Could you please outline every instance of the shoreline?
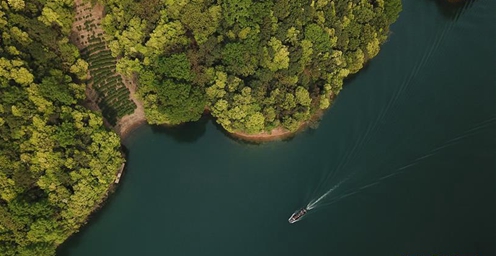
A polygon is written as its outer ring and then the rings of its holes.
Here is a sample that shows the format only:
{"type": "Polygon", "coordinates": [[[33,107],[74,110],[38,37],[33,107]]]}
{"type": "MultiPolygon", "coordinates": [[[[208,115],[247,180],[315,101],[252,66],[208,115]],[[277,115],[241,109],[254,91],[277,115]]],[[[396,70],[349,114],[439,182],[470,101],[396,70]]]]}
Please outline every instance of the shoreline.
{"type": "MultiPolygon", "coordinates": [[[[135,80],[127,78],[119,74],[123,79],[123,84],[127,87],[130,92],[130,99],[135,103],[137,107],[133,113],[120,118],[115,126],[111,126],[102,114],[102,117],[105,127],[119,135],[121,147],[120,151],[124,160],[121,166],[114,172],[114,178],[106,190],[96,202],[86,216],[82,219],[77,228],[70,230],[70,232],[62,242],[55,246],[58,247],[72,238],[83,229],[87,227],[88,222],[98,214],[102,208],[106,206],[109,199],[120,186],[120,182],[124,179],[127,165],[127,152],[123,143],[127,138],[141,126],[147,123],[142,102],[136,95],[136,91],[137,85],[135,80]]],[[[293,132],[286,129],[281,126],[276,128],[269,132],[264,132],[256,134],[248,134],[240,132],[230,132],[223,128],[224,132],[229,135],[232,139],[239,139],[248,142],[258,143],[276,141],[286,139],[294,136],[298,133],[308,128],[312,121],[318,116],[321,111],[317,111],[309,120],[301,123],[296,131],[293,132]]],[[[93,14],[93,18],[102,19],[103,15],[103,6],[97,4],[94,6],[79,0],[75,0],[76,17],[83,17],[86,12],[93,14]],[[84,8],[89,8],[89,10],[84,10],[84,8]]],[[[92,84],[86,81],[86,89],[85,93],[86,97],[84,107],[91,111],[101,111],[96,103],[94,97],[96,93],[92,88],[92,84]]],[[[76,29],[78,25],[87,19],[76,21],[72,24],[72,33],[70,40],[81,50],[87,46],[76,39],[81,37],[80,31],[76,29]]],[[[202,116],[207,116],[215,118],[210,112],[210,108],[206,105],[202,116]]],[[[166,124],[160,124],[166,126],[171,126],[166,124]]],[[[88,70],[88,75],[91,75],[88,70]]]]}
{"type": "Polygon", "coordinates": [[[275,128],[269,132],[265,131],[261,133],[255,134],[249,134],[241,132],[230,132],[224,129],[226,133],[227,133],[232,137],[248,142],[259,143],[263,143],[267,142],[278,141],[290,138],[297,135],[297,134],[306,130],[314,123],[321,119],[325,112],[328,108],[324,109],[318,109],[307,121],[301,122],[297,130],[293,132],[286,129],[281,126],[275,128]]]}
{"type": "Polygon", "coordinates": [[[119,127],[118,130],[116,126],[116,129],[114,131],[116,132],[120,139],[122,145],[122,141],[123,141],[130,136],[129,135],[133,133],[136,130],[142,125],[147,123],[145,119],[141,119],[130,122],[124,127],[119,127]]]}
{"type": "Polygon", "coordinates": [[[298,129],[294,132],[286,129],[281,126],[275,128],[269,132],[265,131],[261,133],[253,134],[249,134],[241,132],[232,132],[226,131],[230,136],[247,142],[262,143],[282,140],[290,138],[307,129],[308,127],[308,122],[304,122],[299,125],[298,129]]]}
{"type": "MultiPolygon", "coordinates": [[[[120,183],[124,177],[127,164],[127,151],[123,143],[124,139],[139,127],[146,122],[143,106],[136,96],[136,86],[133,80],[127,78],[116,72],[114,73],[121,76],[123,85],[130,91],[130,100],[136,104],[136,108],[132,114],[126,115],[118,119],[115,125],[111,125],[103,115],[101,110],[96,102],[97,92],[93,89],[93,85],[90,81],[91,74],[89,69],[87,75],[85,94],[86,96],[81,105],[91,111],[100,113],[103,121],[103,125],[109,131],[115,132],[118,136],[120,140],[120,147],[119,151],[123,160],[122,165],[113,172],[113,178],[106,189],[91,208],[88,214],[78,224],[77,228],[71,229],[69,233],[62,242],[55,245],[58,251],[60,245],[65,243],[75,235],[88,226],[88,222],[98,214],[102,208],[106,206],[108,200],[115,192],[120,187],[120,183]]],[[[94,33],[104,33],[99,22],[103,19],[104,7],[98,3],[94,5],[90,3],[79,0],[74,0],[75,19],[72,25],[70,40],[80,51],[88,46],[89,42],[84,39],[90,38],[90,32],[77,29],[77,25],[84,25],[87,21],[90,14],[95,21],[96,25],[94,33]]]]}
{"type": "MultiPolygon", "coordinates": [[[[225,134],[232,138],[240,140],[247,142],[257,143],[261,143],[284,140],[295,136],[299,133],[304,131],[308,128],[315,122],[320,119],[327,109],[324,110],[320,109],[313,114],[309,120],[300,123],[299,128],[295,131],[291,131],[281,126],[275,128],[270,131],[264,131],[260,133],[254,134],[250,134],[242,132],[230,132],[224,128],[219,124],[225,134]]],[[[121,142],[131,135],[134,131],[140,127],[141,125],[148,124],[146,119],[142,118],[128,121],[126,126],[122,127],[115,127],[114,131],[120,136],[121,142]]],[[[209,111],[207,107],[202,115],[203,117],[207,116],[207,117],[215,119],[215,118],[209,111]]],[[[173,125],[165,124],[157,125],[170,128],[179,126],[183,124],[173,125]]]]}
{"type": "MultiPolygon", "coordinates": [[[[265,131],[260,133],[254,134],[249,134],[241,132],[230,132],[225,129],[221,126],[224,132],[233,138],[242,140],[248,142],[253,142],[258,143],[275,141],[282,140],[292,137],[305,130],[309,127],[310,123],[313,119],[312,116],[312,120],[303,122],[301,123],[296,131],[290,131],[286,129],[281,126],[275,128],[269,132],[265,131]]],[[[149,124],[143,119],[128,123],[127,127],[121,127],[121,129],[116,129],[114,130],[118,135],[122,143],[127,138],[136,130],[142,125],[149,124]]],[[[170,128],[179,126],[182,124],[176,125],[161,124],[157,126],[160,126],[170,128]]],[[[207,116],[214,119],[216,118],[209,113],[204,113],[203,116],[207,116]]]]}

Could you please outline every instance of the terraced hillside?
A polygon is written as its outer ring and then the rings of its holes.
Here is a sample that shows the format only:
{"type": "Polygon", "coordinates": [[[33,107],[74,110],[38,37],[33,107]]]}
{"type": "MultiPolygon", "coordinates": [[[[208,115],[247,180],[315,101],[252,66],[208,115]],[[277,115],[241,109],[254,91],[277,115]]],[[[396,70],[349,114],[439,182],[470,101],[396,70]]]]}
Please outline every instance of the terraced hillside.
{"type": "Polygon", "coordinates": [[[103,115],[109,123],[113,126],[117,125],[117,120],[123,117],[123,116],[132,114],[136,108],[136,106],[130,97],[130,93],[127,87],[123,84],[122,77],[116,73],[115,58],[111,55],[110,50],[106,48],[105,42],[101,39],[97,37],[89,39],[90,44],[81,51],[83,57],[89,64],[89,69],[91,78],[90,81],[91,87],[97,92],[97,97],[95,100],[103,115]]]}
{"type": "Polygon", "coordinates": [[[76,9],[76,15],[71,39],[79,48],[82,56],[89,65],[89,75],[87,95],[89,100],[94,104],[95,108],[100,110],[103,116],[114,129],[121,135],[127,131],[134,123],[142,121],[143,111],[139,102],[135,99],[134,94],[135,85],[129,80],[123,80],[123,78],[116,70],[116,58],[112,56],[110,51],[104,39],[104,33],[100,25],[103,13],[103,7],[99,5],[92,6],[91,4],[77,0],[75,5],[76,9]]]}

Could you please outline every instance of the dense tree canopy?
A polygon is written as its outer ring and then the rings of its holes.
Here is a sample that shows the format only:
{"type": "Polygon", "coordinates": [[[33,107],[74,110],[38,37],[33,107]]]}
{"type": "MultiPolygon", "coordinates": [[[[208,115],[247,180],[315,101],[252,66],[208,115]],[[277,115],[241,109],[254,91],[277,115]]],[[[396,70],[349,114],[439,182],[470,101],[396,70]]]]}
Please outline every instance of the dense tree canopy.
{"type": "MultiPolygon", "coordinates": [[[[137,75],[139,83],[138,93],[144,104],[148,122],[175,124],[197,120],[207,107],[224,128],[232,132],[260,133],[281,126],[295,131],[302,122],[309,120],[315,111],[328,108],[341,89],[345,77],[360,70],[365,62],[377,55],[389,32],[389,25],[396,20],[401,9],[401,0],[279,0],[267,1],[244,0],[101,0],[108,8],[104,23],[113,56],[120,57],[116,67],[122,74],[137,75]]],[[[79,228],[112,184],[117,170],[123,163],[117,135],[104,129],[101,116],[78,105],[85,98],[85,85],[83,80],[87,78],[88,64],[80,58],[77,48],[68,41],[74,16],[72,0],[0,0],[0,255],[53,255],[56,247],[79,228]]]]}
{"type": "Polygon", "coordinates": [[[104,0],[108,11],[104,24],[115,56],[121,56],[119,66],[125,74],[138,73],[140,85],[139,93],[145,104],[147,118],[150,123],[165,123],[174,124],[198,119],[206,106],[217,119],[220,124],[229,131],[257,133],[281,126],[291,130],[296,130],[301,122],[309,120],[315,111],[329,107],[334,96],[341,90],[344,78],[362,68],[364,63],[378,54],[380,46],[387,38],[390,24],[396,20],[401,9],[401,0],[278,0],[268,1],[246,0],[148,0],[144,1],[124,0],[104,0]]]}
{"type": "Polygon", "coordinates": [[[78,80],[86,77],[87,65],[79,56],[78,49],[67,40],[73,19],[73,0],[38,1],[2,0],[0,6],[0,182],[0,255],[31,255],[35,256],[54,255],[56,246],[77,230],[106,193],[123,161],[120,151],[120,144],[117,135],[104,129],[101,115],[89,111],[77,104],[84,98],[85,85],[78,80]]]}

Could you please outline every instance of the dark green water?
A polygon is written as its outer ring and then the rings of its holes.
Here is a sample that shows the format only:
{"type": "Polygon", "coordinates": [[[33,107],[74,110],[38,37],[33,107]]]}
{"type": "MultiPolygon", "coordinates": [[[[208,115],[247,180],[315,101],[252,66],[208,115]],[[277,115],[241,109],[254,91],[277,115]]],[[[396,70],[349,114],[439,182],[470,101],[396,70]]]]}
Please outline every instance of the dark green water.
{"type": "Polygon", "coordinates": [[[357,75],[346,82],[346,86],[331,109],[325,115],[318,129],[304,132],[289,141],[258,145],[245,144],[230,139],[208,119],[176,129],[159,129],[143,126],[124,142],[129,152],[127,169],[120,186],[101,211],[91,218],[89,224],[60,248],[59,255],[84,256],[95,255],[244,255],[248,256],[311,255],[495,255],[495,129],[496,15],[495,0],[479,0],[463,8],[447,8],[433,0],[407,0],[398,22],[392,26],[393,33],[379,55],[357,75]],[[290,225],[287,221],[292,212],[344,180],[339,186],[300,222],[290,225]],[[393,172],[397,175],[382,179],[393,172]],[[415,165],[398,171],[411,163],[415,165]]]}

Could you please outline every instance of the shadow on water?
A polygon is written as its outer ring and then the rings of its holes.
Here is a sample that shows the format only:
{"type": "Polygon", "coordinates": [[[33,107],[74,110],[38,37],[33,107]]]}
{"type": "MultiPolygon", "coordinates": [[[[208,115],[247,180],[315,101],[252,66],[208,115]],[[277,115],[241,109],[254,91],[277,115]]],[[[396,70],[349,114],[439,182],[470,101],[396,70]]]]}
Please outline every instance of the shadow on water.
{"type": "Polygon", "coordinates": [[[425,0],[431,2],[435,2],[436,5],[438,10],[443,17],[449,20],[451,20],[456,21],[463,12],[467,9],[471,7],[474,3],[478,1],[479,0],[425,0]]]}
{"type": "MultiPolygon", "coordinates": [[[[171,137],[179,143],[194,143],[205,134],[208,122],[211,121],[217,130],[237,143],[247,145],[260,145],[274,141],[248,141],[235,136],[224,129],[221,125],[216,122],[215,118],[208,114],[204,114],[198,121],[186,123],[174,126],[156,126],[152,125],[151,127],[153,132],[156,133],[165,134],[171,137]]],[[[286,137],[274,140],[276,141],[291,142],[297,136],[305,133],[312,135],[316,132],[323,117],[328,110],[327,108],[324,113],[317,115],[310,121],[309,125],[286,137]]],[[[351,83],[355,79],[362,73],[363,73],[368,69],[371,64],[372,60],[366,62],[360,72],[348,76],[343,82],[344,86],[351,83]]]]}
{"type": "Polygon", "coordinates": [[[180,143],[193,143],[195,142],[204,135],[206,131],[206,127],[211,118],[207,115],[203,115],[198,121],[185,123],[175,126],[151,126],[153,132],[156,133],[164,134],[170,137],[176,141],[180,143]]]}

